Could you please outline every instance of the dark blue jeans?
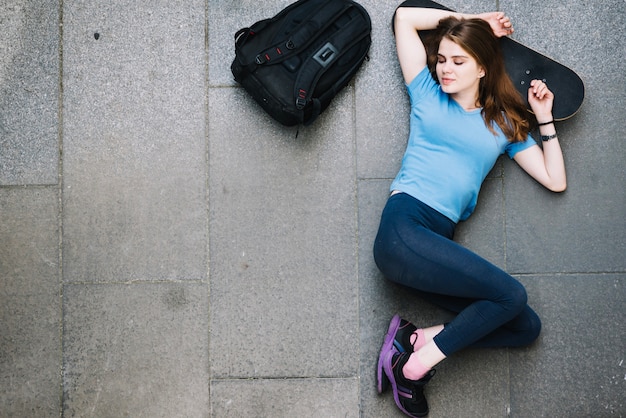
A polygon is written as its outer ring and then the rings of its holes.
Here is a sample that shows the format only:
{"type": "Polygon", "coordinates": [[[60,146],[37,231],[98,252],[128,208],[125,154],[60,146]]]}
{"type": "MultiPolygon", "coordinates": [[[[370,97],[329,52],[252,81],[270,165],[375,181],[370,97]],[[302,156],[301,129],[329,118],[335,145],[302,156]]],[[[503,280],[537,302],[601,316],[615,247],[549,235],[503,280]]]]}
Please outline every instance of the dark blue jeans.
{"type": "Polygon", "coordinates": [[[446,356],[466,347],[510,347],[530,344],[538,337],[541,327],[540,318],[527,304],[527,294],[522,284],[508,274],[489,262],[453,241],[455,223],[435,210],[407,194],[401,193],[390,197],[383,212],[374,247],[374,257],[378,267],[387,279],[415,290],[426,299],[442,307],[458,314],[435,338],[435,343],[446,356]]]}

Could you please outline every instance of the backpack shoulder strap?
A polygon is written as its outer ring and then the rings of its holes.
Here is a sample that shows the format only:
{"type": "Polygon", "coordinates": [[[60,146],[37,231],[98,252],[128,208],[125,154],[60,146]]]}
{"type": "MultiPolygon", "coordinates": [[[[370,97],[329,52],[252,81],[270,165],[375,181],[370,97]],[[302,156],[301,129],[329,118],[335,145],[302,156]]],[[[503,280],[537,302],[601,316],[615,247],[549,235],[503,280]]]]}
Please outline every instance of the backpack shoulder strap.
{"type": "MultiPolygon", "coordinates": [[[[362,41],[362,39],[370,35],[370,31],[363,30],[364,23],[370,26],[369,17],[364,17],[365,21],[357,19],[353,19],[350,23],[339,30],[312,56],[301,66],[302,69],[298,75],[295,85],[294,95],[296,107],[302,110],[312,98],[314,86],[330,64],[336,60],[347,50],[352,46],[362,41]]],[[[347,78],[352,74],[346,74],[347,78]]]]}
{"type": "Polygon", "coordinates": [[[270,64],[284,61],[307,45],[313,39],[315,34],[321,32],[335,21],[334,17],[340,15],[346,10],[351,7],[351,2],[343,0],[327,0],[319,2],[316,12],[312,14],[297,27],[294,31],[290,33],[287,39],[282,39],[259,53],[255,58],[256,65],[270,64]]]}

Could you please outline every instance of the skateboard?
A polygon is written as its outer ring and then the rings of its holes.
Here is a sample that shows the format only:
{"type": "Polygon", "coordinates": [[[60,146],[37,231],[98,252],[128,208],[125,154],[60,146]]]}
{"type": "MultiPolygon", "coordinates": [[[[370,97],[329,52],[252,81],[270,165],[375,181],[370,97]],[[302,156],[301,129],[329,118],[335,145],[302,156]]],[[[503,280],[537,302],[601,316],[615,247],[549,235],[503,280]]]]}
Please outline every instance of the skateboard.
{"type": "MultiPolygon", "coordinates": [[[[578,112],[584,100],[584,84],[580,77],[571,69],[508,37],[499,38],[502,53],[504,57],[506,69],[516,88],[527,104],[527,93],[531,80],[539,79],[544,81],[555,96],[553,106],[553,116],[556,121],[566,120],[578,112]]],[[[431,8],[450,11],[454,11],[434,1],[426,0],[406,0],[399,7],[414,7],[431,8]]],[[[420,37],[424,40],[431,31],[420,31],[420,37]]]]}

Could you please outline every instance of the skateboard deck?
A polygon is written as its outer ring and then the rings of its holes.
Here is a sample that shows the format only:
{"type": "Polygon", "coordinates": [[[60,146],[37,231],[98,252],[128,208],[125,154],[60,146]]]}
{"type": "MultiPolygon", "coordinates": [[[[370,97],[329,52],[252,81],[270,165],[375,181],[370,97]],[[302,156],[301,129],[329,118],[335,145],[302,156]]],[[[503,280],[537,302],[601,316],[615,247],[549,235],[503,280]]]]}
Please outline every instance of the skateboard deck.
{"type": "MultiPolygon", "coordinates": [[[[580,77],[571,69],[508,37],[499,38],[507,72],[529,108],[527,101],[527,93],[531,80],[539,79],[544,81],[555,96],[553,106],[553,116],[555,120],[560,121],[568,119],[578,112],[584,100],[584,84],[580,77]]],[[[428,0],[406,0],[399,7],[413,7],[432,8],[451,11],[453,10],[438,3],[428,0]]],[[[420,36],[423,40],[432,31],[420,31],[420,36]]]]}

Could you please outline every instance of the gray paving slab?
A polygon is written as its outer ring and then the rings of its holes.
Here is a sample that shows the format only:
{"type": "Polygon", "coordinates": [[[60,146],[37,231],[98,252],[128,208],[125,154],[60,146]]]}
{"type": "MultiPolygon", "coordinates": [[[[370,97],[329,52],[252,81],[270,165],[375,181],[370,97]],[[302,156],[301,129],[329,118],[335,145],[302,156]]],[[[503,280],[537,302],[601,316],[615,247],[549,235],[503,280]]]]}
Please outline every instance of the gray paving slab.
{"type": "Polygon", "coordinates": [[[63,327],[63,388],[64,416],[169,417],[177,416],[196,417],[208,416],[209,404],[207,334],[208,307],[207,302],[208,288],[206,284],[175,283],[145,283],[128,285],[72,284],[64,286],[63,295],[64,314],[63,327]]]}
{"type": "Polygon", "coordinates": [[[555,195],[543,190],[524,174],[510,166],[506,168],[507,236],[510,269],[515,272],[610,272],[623,271],[626,267],[626,240],[626,224],[622,220],[626,206],[626,171],[623,167],[622,158],[626,151],[623,139],[626,134],[626,124],[622,115],[623,104],[626,99],[626,87],[616,77],[623,65],[607,66],[598,63],[613,61],[614,51],[625,51],[623,37],[613,28],[624,27],[625,2],[604,2],[591,4],[581,1],[568,2],[563,4],[534,1],[529,3],[502,2],[502,7],[510,12],[516,24],[515,38],[567,65],[579,73],[585,82],[586,97],[581,111],[571,119],[557,125],[563,146],[568,173],[568,190],[562,195],[555,195]]]}
{"type": "Polygon", "coordinates": [[[561,194],[554,194],[544,190],[516,167],[507,167],[505,185],[507,207],[516,209],[507,211],[507,231],[510,250],[509,267],[514,272],[546,272],[563,271],[576,272],[623,271],[626,265],[626,243],[625,238],[626,226],[622,220],[626,206],[626,179],[621,160],[626,150],[621,139],[626,133],[621,118],[621,108],[615,100],[608,101],[592,96],[593,90],[586,99],[585,108],[572,120],[559,124],[558,129],[562,139],[568,173],[568,190],[561,194]],[[594,107],[601,110],[602,116],[598,116],[594,107]],[[612,126],[610,131],[604,126],[612,126]]]}
{"type": "Polygon", "coordinates": [[[309,418],[319,417],[338,418],[359,417],[358,396],[358,389],[359,383],[357,378],[335,379],[277,379],[225,380],[213,382],[211,386],[211,412],[213,417],[260,417],[285,418],[296,417],[309,418]]]}
{"type": "Polygon", "coordinates": [[[60,70],[59,47],[60,43],[59,16],[59,0],[49,0],[33,2],[25,0],[0,2],[0,185],[53,184],[58,183],[59,147],[59,78],[60,70]]]}
{"type": "Polygon", "coordinates": [[[408,100],[397,60],[390,22],[397,4],[393,2],[364,1],[360,3],[367,9],[372,21],[372,43],[369,53],[370,58],[362,68],[356,78],[356,110],[357,154],[358,178],[393,178],[398,171],[408,136],[408,100]]]}
{"type": "Polygon", "coordinates": [[[212,378],[304,377],[340,377],[355,376],[358,365],[358,327],[356,252],[354,133],[352,125],[353,99],[352,89],[345,90],[313,126],[302,128],[285,128],[270,119],[258,105],[240,88],[210,88],[210,190],[211,342],[210,346],[212,378]]]}
{"type": "Polygon", "coordinates": [[[623,328],[626,318],[623,308],[626,302],[626,275],[619,274],[563,275],[525,276],[524,282],[544,324],[539,342],[530,348],[511,352],[511,391],[512,417],[623,417],[626,410],[626,363],[626,335],[623,328]]]}
{"type": "Polygon", "coordinates": [[[170,280],[204,280],[207,272],[206,159],[205,22],[205,3],[199,0],[191,2],[128,3],[121,1],[98,3],[82,1],[64,3],[64,225],[64,281],[170,280]]]}
{"type": "MultiPolygon", "coordinates": [[[[450,315],[383,279],[372,260],[372,245],[390,182],[400,164],[408,132],[408,101],[399,71],[389,24],[396,3],[361,0],[371,14],[374,32],[370,58],[355,79],[313,127],[285,128],[272,121],[234,82],[230,71],[236,30],[280,11],[290,0],[195,0],[188,2],[19,2],[0,4],[0,300],[0,402],[3,416],[325,416],[401,417],[390,394],[375,393],[375,364],[388,321],[395,312],[423,325],[447,321],[450,315]]],[[[620,0],[597,2],[450,0],[444,4],[461,11],[485,11],[498,7],[511,15],[516,27],[515,38],[574,68],[584,79],[588,94],[581,112],[558,126],[568,167],[569,189],[561,195],[545,191],[505,157],[500,160],[483,187],[476,214],[457,228],[456,240],[522,279],[545,328],[537,344],[521,350],[466,350],[443,362],[427,390],[432,417],[617,417],[626,415],[624,403],[624,245],[624,121],[621,114],[626,97],[620,56],[626,4],[620,0]]]]}
{"type": "Polygon", "coordinates": [[[59,332],[61,318],[58,256],[59,252],[58,209],[58,190],[54,188],[0,189],[0,395],[1,415],[20,417],[30,416],[49,417],[60,416],[60,367],[61,341],[59,332]]]}

